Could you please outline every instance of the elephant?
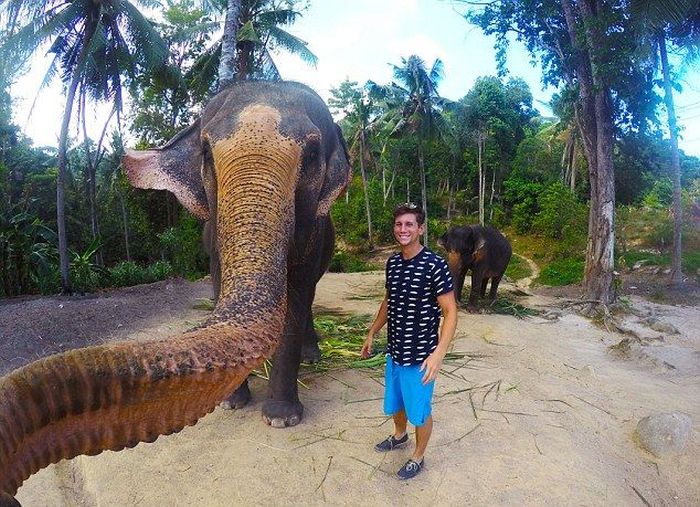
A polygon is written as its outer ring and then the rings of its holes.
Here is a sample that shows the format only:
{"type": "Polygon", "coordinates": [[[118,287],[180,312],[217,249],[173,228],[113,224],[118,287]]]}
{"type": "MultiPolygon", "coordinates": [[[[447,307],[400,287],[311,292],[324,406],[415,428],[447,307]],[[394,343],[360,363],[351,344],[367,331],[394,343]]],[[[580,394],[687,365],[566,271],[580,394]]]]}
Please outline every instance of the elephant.
{"type": "Polygon", "coordinates": [[[476,225],[451,227],[440,239],[439,243],[447,252],[447,261],[455,283],[455,295],[458,304],[460,303],[464,281],[467,271],[471,269],[471,289],[467,307],[470,311],[474,311],[479,297],[484,297],[489,279],[491,280],[490,299],[495,300],[499,284],[509,263],[512,253],[511,245],[505,237],[495,228],[476,225]]]}
{"type": "Polygon", "coordinates": [[[317,282],[326,269],[333,251],[334,231],[329,215],[331,205],[348,183],[351,173],[346,145],[323,100],[309,88],[297,83],[241,82],[223,90],[209,101],[198,120],[160,149],[127,152],[122,164],[132,186],[168,190],[193,214],[208,223],[208,238],[217,302],[211,315],[192,331],[160,341],[140,342],[128,341],[79,349],[41,359],[0,378],[0,505],[18,505],[14,496],[24,480],[47,465],[82,454],[93,455],[106,450],[119,450],[177,432],[206,415],[244,383],[249,373],[271,357],[274,364],[269,398],[263,405],[263,418],[273,426],[294,425],[301,420],[303,409],[298,397],[296,380],[304,337],[312,331],[311,307],[317,282]]]}

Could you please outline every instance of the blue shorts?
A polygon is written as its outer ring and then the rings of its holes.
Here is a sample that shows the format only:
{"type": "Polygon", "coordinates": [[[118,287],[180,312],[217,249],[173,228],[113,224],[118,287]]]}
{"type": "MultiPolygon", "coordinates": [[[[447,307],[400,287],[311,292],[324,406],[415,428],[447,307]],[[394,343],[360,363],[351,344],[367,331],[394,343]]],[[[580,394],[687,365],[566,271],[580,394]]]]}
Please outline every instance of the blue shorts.
{"type": "Polygon", "coordinates": [[[386,358],[385,379],[384,413],[388,415],[393,415],[400,411],[405,410],[409,422],[415,426],[423,426],[433,410],[431,404],[435,380],[423,385],[422,380],[425,372],[420,370],[421,364],[403,366],[395,363],[388,353],[386,358]]]}

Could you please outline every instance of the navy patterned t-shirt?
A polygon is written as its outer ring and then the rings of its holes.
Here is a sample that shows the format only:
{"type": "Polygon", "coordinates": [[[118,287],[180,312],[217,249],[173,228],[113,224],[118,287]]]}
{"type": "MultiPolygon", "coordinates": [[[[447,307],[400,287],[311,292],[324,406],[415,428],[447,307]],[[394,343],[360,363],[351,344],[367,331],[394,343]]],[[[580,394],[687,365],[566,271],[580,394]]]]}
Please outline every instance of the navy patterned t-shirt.
{"type": "Polygon", "coordinates": [[[388,301],[387,315],[388,327],[388,337],[387,352],[391,355],[394,362],[401,365],[421,364],[437,347],[441,311],[436,298],[453,290],[453,282],[448,266],[444,259],[424,247],[417,255],[405,261],[400,252],[393,255],[388,259],[386,266],[386,285],[388,301]]]}

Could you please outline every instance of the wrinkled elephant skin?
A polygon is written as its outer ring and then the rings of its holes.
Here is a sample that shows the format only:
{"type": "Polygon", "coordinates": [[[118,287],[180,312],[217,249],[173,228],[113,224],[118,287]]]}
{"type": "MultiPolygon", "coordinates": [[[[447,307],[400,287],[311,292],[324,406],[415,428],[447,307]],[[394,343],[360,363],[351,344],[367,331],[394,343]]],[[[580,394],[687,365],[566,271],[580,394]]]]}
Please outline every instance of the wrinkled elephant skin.
{"type": "Polygon", "coordinates": [[[274,354],[270,399],[263,405],[263,417],[275,427],[299,423],[303,409],[298,399],[296,378],[304,340],[314,344],[311,309],[316,284],[330,262],[334,237],[329,208],[348,182],[350,171],[345,144],[324,103],[312,90],[300,84],[252,82],[228,87],[210,101],[199,120],[160,149],[127,153],[123,166],[133,186],[169,190],[192,213],[207,223],[205,236],[218,300],[211,316],[195,330],[161,341],[115,343],[71,351],[39,360],[0,378],[0,506],[17,505],[14,496],[23,481],[44,466],[82,454],[95,455],[107,449],[119,450],[178,431],[207,414],[245,382],[247,375],[274,354]]]}
{"type": "Polygon", "coordinates": [[[479,297],[484,297],[489,279],[491,283],[489,298],[495,301],[499,284],[505,272],[512,254],[511,246],[506,238],[495,228],[474,225],[453,227],[440,238],[439,243],[447,252],[447,261],[455,283],[455,296],[459,305],[461,299],[464,282],[467,272],[471,270],[471,288],[467,308],[471,311],[475,311],[479,297]]]}

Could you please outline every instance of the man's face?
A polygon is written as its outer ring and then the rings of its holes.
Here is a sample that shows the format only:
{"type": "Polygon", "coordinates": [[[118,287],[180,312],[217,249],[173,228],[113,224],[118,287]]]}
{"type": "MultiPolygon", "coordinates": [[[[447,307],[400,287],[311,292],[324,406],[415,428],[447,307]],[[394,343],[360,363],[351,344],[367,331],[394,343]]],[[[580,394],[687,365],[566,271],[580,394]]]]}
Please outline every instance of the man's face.
{"type": "Polygon", "coordinates": [[[424,225],[418,225],[415,214],[411,213],[406,213],[396,217],[394,223],[394,235],[398,243],[403,247],[413,246],[419,244],[419,240],[424,231],[424,225]]]}

